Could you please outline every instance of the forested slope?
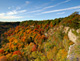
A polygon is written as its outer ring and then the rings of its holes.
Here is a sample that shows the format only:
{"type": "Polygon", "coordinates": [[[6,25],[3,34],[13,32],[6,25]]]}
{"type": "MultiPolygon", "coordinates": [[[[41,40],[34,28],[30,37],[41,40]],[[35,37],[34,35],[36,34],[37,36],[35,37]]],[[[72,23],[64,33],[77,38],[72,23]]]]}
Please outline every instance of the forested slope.
{"type": "Polygon", "coordinates": [[[19,25],[14,28],[10,28],[6,33],[5,31],[2,35],[1,33],[1,41],[0,56],[0,60],[5,61],[68,61],[75,60],[75,61],[79,60],[79,57],[80,53],[79,55],[80,51],[79,53],[80,49],[79,51],[80,47],[79,45],[80,41],[79,43],[80,38],[78,37],[80,37],[80,33],[78,32],[80,32],[79,27],[80,29],[80,16],[79,14],[75,12],[76,13],[74,13],[67,17],[63,18],[59,18],[52,20],[36,21],[24,21],[19,24],[19,25]],[[76,47],[73,47],[72,51],[71,49],[70,51],[69,47],[74,44],[75,44],[76,47]],[[74,55],[70,55],[72,54],[74,53],[74,55]],[[75,39],[75,40],[72,39],[76,38],[75,39]],[[73,34],[74,36],[71,35],[73,34]],[[75,56],[74,58],[72,57],[75,56]],[[69,37],[70,36],[72,37],[69,37]]]}

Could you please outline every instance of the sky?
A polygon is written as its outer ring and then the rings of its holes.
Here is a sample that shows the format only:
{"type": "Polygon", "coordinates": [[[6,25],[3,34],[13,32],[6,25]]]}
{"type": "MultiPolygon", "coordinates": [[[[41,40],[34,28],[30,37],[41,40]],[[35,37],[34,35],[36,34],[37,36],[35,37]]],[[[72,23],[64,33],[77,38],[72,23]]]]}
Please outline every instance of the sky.
{"type": "Polygon", "coordinates": [[[68,16],[74,12],[77,11],[80,13],[80,0],[0,0],[0,21],[6,22],[4,21],[9,22],[21,21],[30,20],[43,20],[52,19],[58,18],[62,17],[60,18],[68,16]]]}

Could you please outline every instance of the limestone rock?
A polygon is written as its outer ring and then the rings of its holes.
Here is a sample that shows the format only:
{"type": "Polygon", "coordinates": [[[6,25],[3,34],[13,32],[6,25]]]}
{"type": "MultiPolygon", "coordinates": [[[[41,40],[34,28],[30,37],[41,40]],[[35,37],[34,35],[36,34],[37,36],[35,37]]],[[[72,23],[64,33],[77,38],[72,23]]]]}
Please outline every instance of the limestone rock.
{"type": "Polygon", "coordinates": [[[67,33],[70,27],[64,27],[64,32],[67,33]]]}
{"type": "Polygon", "coordinates": [[[68,31],[68,36],[69,40],[70,40],[76,44],[78,43],[76,41],[78,37],[74,34],[72,33],[72,29],[70,29],[69,33],[68,31]]]}

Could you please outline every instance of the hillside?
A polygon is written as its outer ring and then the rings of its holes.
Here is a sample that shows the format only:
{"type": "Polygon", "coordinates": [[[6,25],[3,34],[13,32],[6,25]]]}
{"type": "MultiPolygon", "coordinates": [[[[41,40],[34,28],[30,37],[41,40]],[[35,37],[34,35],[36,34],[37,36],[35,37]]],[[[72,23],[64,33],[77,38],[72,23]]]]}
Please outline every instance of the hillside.
{"type": "Polygon", "coordinates": [[[15,25],[15,22],[14,24],[10,23],[11,24],[7,25],[4,26],[3,23],[0,25],[1,30],[1,39],[0,54],[0,61],[74,61],[72,60],[76,61],[79,61],[80,59],[80,40],[79,42],[80,38],[80,15],[76,12],[74,12],[74,13],[67,17],[63,18],[57,18],[53,20],[36,21],[24,21],[19,23],[15,25]],[[7,28],[8,30],[3,32],[3,30],[1,29],[3,29],[7,30],[4,28],[1,28],[2,26],[4,27],[7,26],[12,26],[7,28]]]}
{"type": "MultiPolygon", "coordinates": [[[[7,31],[9,30],[7,29],[14,28],[18,25],[19,25],[20,22],[0,22],[0,42],[1,42],[1,34],[2,34],[7,31]]],[[[0,43],[0,44],[1,44],[1,43],[0,43]]]]}
{"type": "Polygon", "coordinates": [[[6,31],[10,28],[17,27],[15,26],[19,25],[19,22],[0,22],[0,34],[4,33],[6,31]]]}

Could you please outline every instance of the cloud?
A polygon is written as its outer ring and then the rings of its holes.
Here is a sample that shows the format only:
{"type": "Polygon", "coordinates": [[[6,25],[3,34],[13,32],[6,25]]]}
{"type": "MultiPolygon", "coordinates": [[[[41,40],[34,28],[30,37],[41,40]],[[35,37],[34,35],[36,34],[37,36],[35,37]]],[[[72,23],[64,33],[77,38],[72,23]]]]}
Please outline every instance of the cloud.
{"type": "Polygon", "coordinates": [[[64,2],[68,2],[72,0],[67,0],[64,2]]]}
{"type": "Polygon", "coordinates": [[[79,9],[75,11],[80,11],[80,9],[79,9]]]}
{"type": "Polygon", "coordinates": [[[19,11],[19,13],[23,13],[27,11],[28,10],[23,10],[19,11]]]}
{"type": "Polygon", "coordinates": [[[66,12],[59,12],[61,13],[56,13],[59,14],[64,14],[66,12]]]}
{"type": "Polygon", "coordinates": [[[24,17],[18,16],[0,16],[0,19],[17,19],[22,18],[24,17]]]}
{"type": "Polygon", "coordinates": [[[23,10],[19,11],[13,10],[14,11],[7,12],[6,15],[13,15],[23,13],[27,11],[28,10],[23,10]]]}
{"type": "Polygon", "coordinates": [[[8,7],[8,9],[11,9],[11,7],[8,7]]]}
{"type": "Polygon", "coordinates": [[[62,11],[71,10],[80,8],[80,6],[74,6],[76,7],[72,7],[61,9],[55,10],[47,11],[37,14],[37,15],[49,13],[62,11]]]}
{"type": "Polygon", "coordinates": [[[31,2],[27,1],[26,0],[26,4],[29,4],[31,2]]]}
{"type": "Polygon", "coordinates": [[[7,12],[7,15],[13,15],[19,13],[17,11],[13,10],[14,11],[7,12]]]}
{"type": "Polygon", "coordinates": [[[42,9],[37,10],[29,12],[30,13],[40,12],[46,9],[52,8],[64,3],[66,3],[72,0],[67,0],[62,2],[55,4],[57,5],[53,5],[46,7],[45,7],[42,9]]]}
{"type": "Polygon", "coordinates": [[[20,10],[22,7],[26,6],[27,4],[31,3],[28,1],[25,2],[23,5],[15,7],[14,6],[8,7],[8,9],[14,9],[15,10],[9,11],[5,13],[0,13],[0,20],[4,19],[3,20],[6,20],[6,19],[15,19],[16,20],[16,19],[24,18],[24,16],[20,16],[20,14],[22,14],[25,13],[27,10],[20,10]],[[15,8],[15,9],[14,8],[15,8]]]}
{"type": "Polygon", "coordinates": [[[59,5],[70,1],[71,0],[67,0],[62,2],[56,4],[56,5],[49,6],[42,9],[46,9],[54,7],[59,5]]]}
{"type": "Polygon", "coordinates": [[[15,15],[26,12],[28,10],[22,10],[18,11],[15,10],[11,11],[10,11],[6,13],[0,13],[0,19],[15,19],[24,18],[21,16],[15,16],[15,15]]]}
{"type": "Polygon", "coordinates": [[[8,7],[8,9],[13,9],[14,7],[15,6],[12,6],[8,7]]]}
{"type": "Polygon", "coordinates": [[[16,9],[14,10],[18,10],[24,7],[30,3],[31,2],[27,1],[25,3],[20,6],[17,6],[16,8],[13,6],[7,8],[9,9],[14,8],[16,9]]]}
{"type": "Polygon", "coordinates": [[[0,13],[0,16],[4,16],[6,14],[4,13],[0,13]]]}
{"type": "Polygon", "coordinates": [[[16,7],[16,10],[21,9],[21,7],[16,7]]]}

